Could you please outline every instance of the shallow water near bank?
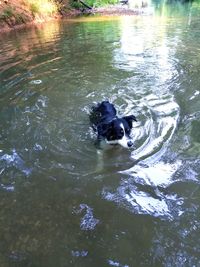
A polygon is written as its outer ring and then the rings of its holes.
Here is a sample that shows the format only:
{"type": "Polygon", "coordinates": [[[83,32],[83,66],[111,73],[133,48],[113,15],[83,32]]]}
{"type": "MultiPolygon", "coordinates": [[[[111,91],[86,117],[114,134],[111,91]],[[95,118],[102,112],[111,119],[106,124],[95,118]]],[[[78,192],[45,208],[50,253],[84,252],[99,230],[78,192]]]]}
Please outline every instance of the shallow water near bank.
{"type": "Polygon", "coordinates": [[[200,126],[199,96],[200,90],[199,28],[198,5],[194,3],[189,5],[171,6],[157,5],[154,16],[91,17],[52,22],[35,27],[12,32],[1,36],[0,52],[0,185],[0,266],[6,266],[121,266],[200,266],[200,246],[199,242],[200,222],[199,198],[200,148],[199,130],[200,126]],[[134,122],[132,134],[134,141],[134,148],[126,149],[118,147],[103,151],[98,151],[95,145],[96,135],[90,127],[88,116],[92,104],[106,99],[113,101],[120,116],[134,114],[138,121],[134,122]]]}

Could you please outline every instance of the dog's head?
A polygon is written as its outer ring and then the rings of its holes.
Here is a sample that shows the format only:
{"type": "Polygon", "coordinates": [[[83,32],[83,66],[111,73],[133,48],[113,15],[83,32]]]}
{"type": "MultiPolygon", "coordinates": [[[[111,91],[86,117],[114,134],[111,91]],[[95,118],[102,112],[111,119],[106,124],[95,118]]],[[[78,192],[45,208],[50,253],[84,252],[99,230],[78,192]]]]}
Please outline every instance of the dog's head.
{"type": "Polygon", "coordinates": [[[132,147],[133,146],[133,142],[131,139],[130,135],[132,127],[132,123],[133,121],[137,121],[135,117],[136,116],[131,115],[130,116],[126,116],[121,118],[116,118],[114,119],[110,122],[105,124],[99,125],[99,127],[98,131],[101,132],[101,136],[103,136],[104,137],[107,144],[114,145],[118,144],[126,148],[128,147],[132,147]]]}

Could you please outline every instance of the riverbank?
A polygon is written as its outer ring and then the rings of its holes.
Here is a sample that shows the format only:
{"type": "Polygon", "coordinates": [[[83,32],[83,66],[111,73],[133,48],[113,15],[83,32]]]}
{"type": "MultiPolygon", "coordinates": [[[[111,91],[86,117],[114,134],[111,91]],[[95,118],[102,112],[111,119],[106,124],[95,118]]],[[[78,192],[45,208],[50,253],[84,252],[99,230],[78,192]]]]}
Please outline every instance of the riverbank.
{"type": "Polygon", "coordinates": [[[35,24],[53,19],[56,19],[60,17],[59,10],[59,6],[53,2],[46,0],[35,1],[33,0],[0,0],[0,32],[3,32],[22,27],[27,24],[35,24]]]}
{"type": "Polygon", "coordinates": [[[108,15],[134,15],[144,12],[140,9],[131,9],[126,5],[119,5],[121,4],[110,6],[97,8],[87,9],[74,9],[69,6],[66,1],[62,6],[57,5],[54,4],[48,0],[46,0],[46,5],[44,0],[41,2],[41,6],[37,6],[33,0],[22,1],[16,0],[9,0],[0,1],[0,33],[23,27],[26,25],[42,23],[43,22],[55,19],[59,19],[68,17],[77,16],[84,14],[88,14],[95,15],[93,14],[108,15]]]}

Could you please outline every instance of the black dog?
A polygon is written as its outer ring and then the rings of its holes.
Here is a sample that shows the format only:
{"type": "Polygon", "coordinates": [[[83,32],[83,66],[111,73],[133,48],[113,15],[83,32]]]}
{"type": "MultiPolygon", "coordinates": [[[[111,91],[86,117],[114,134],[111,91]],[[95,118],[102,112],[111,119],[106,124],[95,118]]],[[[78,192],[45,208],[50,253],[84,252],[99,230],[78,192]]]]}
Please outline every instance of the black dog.
{"type": "Polygon", "coordinates": [[[131,147],[133,146],[133,142],[131,139],[130,135],[132,127],[132,123],[133,121],[137,121],[135,116],[133,115],[127,116],[120,118],[117,115],[116,110],[113,104],[112,104],[108,101],[104,101],[91,108],[90,120],[92,124],[94,130],[97,131],[97,139],[101,146],[102,141],[107,144],[112,145],[116,145],[118,144],[126,148],[131,147]]]}

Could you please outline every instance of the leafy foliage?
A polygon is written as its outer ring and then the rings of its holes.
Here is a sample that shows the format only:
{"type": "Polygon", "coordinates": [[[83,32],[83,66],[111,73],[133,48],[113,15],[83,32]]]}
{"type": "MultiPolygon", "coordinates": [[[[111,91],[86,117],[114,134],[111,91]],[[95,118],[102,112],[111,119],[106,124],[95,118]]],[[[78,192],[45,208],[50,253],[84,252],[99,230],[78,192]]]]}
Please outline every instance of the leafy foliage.
{"type": "Polygon", "coordinates": [[[0,19],[7,19],[11,18],[14,14],[14,9],[11,7],[9,6],[7,7],[3,10],[1,16],[0,14],[0,19]]]}
{"type": "Polygon", "coordinates": [[[120,1],[117,0],[86,0],[85,2],[90,6],[94,7],[98,7],[103,6],[116,4],[120,1]]]}
{"type": "Polygon", "coordinates": [[[36,14],[43,15],[52,15],[56,13],[57,11],[57,6],[55,2],[56,1],[46,0],[28,0],[26,1],[29,6],[30,10],[35,17],[36,14]]]}
{"type": "Polygon", "coordinates": [[[3,9],[0,15],[0,21],[4,21],[11,25],[14,24],[19,24],[24,23],[28,21],[28,17],[24,14],[22,13],[18,13],[18,11],[14,10],[16,9],[10,6],[7,6],[7,7],[3,9]]]}

